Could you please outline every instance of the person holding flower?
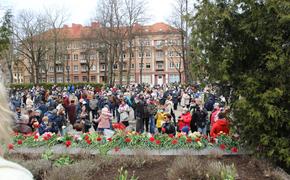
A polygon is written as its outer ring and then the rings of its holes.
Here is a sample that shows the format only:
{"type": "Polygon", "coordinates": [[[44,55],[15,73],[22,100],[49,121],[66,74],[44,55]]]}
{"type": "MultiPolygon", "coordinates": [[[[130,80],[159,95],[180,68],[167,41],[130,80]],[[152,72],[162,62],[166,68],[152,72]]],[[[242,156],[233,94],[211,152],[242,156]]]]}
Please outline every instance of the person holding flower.
{"type": "Polygon", "coordinates": [[[165,121],[162,125],[161,131],[163,132],[161,133],[167,134],[171,134],[175,136],[176,132],[175,130],[175,126],[172,124],[171,120],[172,116],[171,115],[167,113],[167,114],[164,115],[165,119],[164,119],[165,121]]]}
{"type": "Polygon", "coordinates": [[[225,113],[224,112],[220,112],[218,115],[218,120],[214,123],[210,132],[210,136],[213,138],[216,138],[220,133],[229,134],[229,123],[225,117],[225,113]]]}
{"type": "Polygon", "coordinates": [[[156,120],[156,126],[158,130],[159,133],[161,133],[162,127],[163,121],[164,123],[165,115],[164,110],[162,106],[159,106],[159,108],[155,116],[156,120]]]}

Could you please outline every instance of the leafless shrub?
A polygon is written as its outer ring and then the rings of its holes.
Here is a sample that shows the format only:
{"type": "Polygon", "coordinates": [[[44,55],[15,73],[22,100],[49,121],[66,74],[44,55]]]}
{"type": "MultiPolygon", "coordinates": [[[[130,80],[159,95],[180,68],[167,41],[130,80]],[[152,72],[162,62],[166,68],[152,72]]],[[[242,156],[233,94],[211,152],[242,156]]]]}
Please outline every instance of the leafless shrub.
{"type": "Polygon", "coordinates": [[[209,162],[207,169],[207,175],[206,173],[207,178],[214,179],[235,179],[237,176],[237,171],[234,165],[235,164],[230,165],[226,165],[218,161],[212,161],[214,162],[209,162]]]}
{"type": "Polygon", "coordinates": [[[172,164],[172,165],[168,172],[168,177],[170,180],[183,179],[205,179],[205,174],[204,163],[201,162],[200,159],[195,156],[184,156],[180,157],[177,157],[172,164]]]}

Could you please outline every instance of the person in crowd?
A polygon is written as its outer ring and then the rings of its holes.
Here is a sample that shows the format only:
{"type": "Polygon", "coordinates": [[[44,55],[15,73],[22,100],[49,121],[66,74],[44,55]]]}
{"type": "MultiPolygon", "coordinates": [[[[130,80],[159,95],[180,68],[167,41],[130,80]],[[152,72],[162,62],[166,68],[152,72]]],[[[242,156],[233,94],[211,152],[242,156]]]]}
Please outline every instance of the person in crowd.
{"type": "Polygon", "coordinates": [[[206,135],[207,131],[207,116],[208,114],[205,108],[202,107],[204,106],[202,106],[200,101],[198,100],[196,100],[198,107],[197,105],[196,110],[192,115],[192,121],[193,121],[192,125],[195,124],[197,128],[198,131],[203,134],[206,135]]]}
{"type": "Polygon", "coordinates": [[[137,121],[136,124],[136,131],[140,133],[143,133],[144,129],[144,119],[145,113],[144,108],[145,110],[145,104],[143,95],[139,95],[139,97],[135,99],[136,103],[135,107],[136,121],[137,121]]]}
{"type": "Polygon", "coordinates": [[[172,94],[172,98],[173,106],[174,110],[177,110],[178,105],[179,101],[179,94],[177,90],[173,90],[172,94]]]}
{"type": "Polygon", "coordinates": [[[104,130],[106,129],[110,129],[111,127],[112,114],[111,114],[109,109],[108,107],[104,107],[101,111],[101,113],[99,117],[96,121],[98,123],[98,127],[97,131],[102,134],[103,134],[104,130]]]}
{"type": "Polygon", "coordinates": [[[174,124],[176,125],[176,119],[173,106],[174,106],[172,100],[172,96],[169,95],[166,100],[165,103],[165,113],[167,113],[171,115],[173,119],[174,124]]]}
{"type": "Polygon", "coordinates": [[[65,110],[64,108],[60,108],[57,112],[56,123],[60,133],[62,136],[65,134],[66,123],[65,110]]]}
{"type": "Polygon", "coordinates": [[[120,122],[126,126],[127,128],[129,125],[129,118],[130,108],[128,104],[126,103],[124,99],[121,99],[121,104],[119,106],[118,111],[120,115],[120,122]]]}
{"type": "Polygon", "coordinates": [[[41,123],[39,124],[38,133],[41,135],[45,133],[46,132],[53,132],[52,123],[49,123],[49,121],[48,116],[44,116],[42,119],[41,123]]]}
{"type": "Polygon", "coordinates": [[[210,115],[210,123],[211,127],[212,127],[214,123],[215,123],[218,118],[218,115],[221,110],[219,103],[215,103],[213,109],[212,113],[210,115]]]}
{"type": "Polygon", "coordinates": [[[165,116],[164,109],[162,105],[159,105],[158,110],[155,116],[156,122],[156,126],[158,130],[159,133],[163,132],[161,131],[162,129],[162,125],[164,122],[165,116]]]}
{"type": "Polygon", "coordinates": [[[157,107],[153,98],[151,97],[148,101],[147,106],[149,117],[150,129],[150,133],[153,134],[155,133],[155,116],[157,112],[157,107]]]}
{"type": "Polygon", "coordinates": [[[26,101],[25,105],[26,103],[26,108],[27,110],[31,110],[32,109],[34,104],[32,98],[31,100],[31,96],[29,95],[28,95],[26,101]]]}
{"type": "Polygon", "coordinates": [[[89,116],[89,114],[86,108],[87,108],[86,104],[88,103],[86,101],[82,101],[82,104],[80,116],[81,122],[83,125],[83,130],[81,130],[85,133],[89,132],[89,130],[91,127],[91,122],[89,116]]]}
{"type": "Polygon", "coordinates": [[[92,113],[92,118],[95,119],[98,117],[98,112],[97,114],[98,110],[98,100],[96,95],[94,95],[90,101],[89,105],[92,113]]]}
{"type": "Polygon", "coordinates": [[[71,125],[75,125],[74,124],[76,121],[76,116],[77,118],[76,113],[77,113],[76,111],[76,107],[74,99],[73,98],[70,102],[70,103],[67,107],[68,119],[71,125]]]}
{"type": "Polygon", "coordinates": [[[213,138],[216,138],[221,132],[225,134],[229,134],[229,123],[227,119],[224,117],[226,116],[224,112],[220,112],[218,115],[218,119],[213,125],[210,132],[210,136],[213,138]]]}
{"type": "Polygon", "coordinates": [[[181,98],[181,106],[184,107],[189,108],[190,102],[190,96],[187,91],[184,91],[184,92],[181,98]]]}
{"type": "Polygon", "coordinates": [[[164,123],[162,125],[161,129],[162,133],[167,134],[171,134],[175,135],[176,133],[175,127],[173,123],[172,125],[171,119],[171,115],[167,113],[167,114],[164,115],[164,123]]]}
{"type": "Polygon", "coordinates": [[[190,130],[191,115],[188,109],[188,108],[185,107],[184,109],[183,107],[182,114],[178,120],[178,128],[179,132],[185,132],[187,135],[190,130]]]}

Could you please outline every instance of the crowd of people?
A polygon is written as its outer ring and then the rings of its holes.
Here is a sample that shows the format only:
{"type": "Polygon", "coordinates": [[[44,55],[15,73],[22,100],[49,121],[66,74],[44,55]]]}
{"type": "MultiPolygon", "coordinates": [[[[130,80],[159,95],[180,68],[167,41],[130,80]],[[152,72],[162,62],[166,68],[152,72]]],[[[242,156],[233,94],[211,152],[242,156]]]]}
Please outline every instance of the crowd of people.
{"type": "Polygon", "coordinates": [[[47,132],[58,133],[63,136],[71,127],[77,131],[87,132],[92,131],[96,131],[103,134],[105,130],[113,129],[115,123],[124,127],[141,133],[146,132],[153,134],[159,133],[174,134],[177,132],[187,133],[197,131],[203,134],[210,134],[211,137],[216,137],[220,132],[229,133],[229,129],[228,108],[226,108],[226,102],[224,96],[218,96],[212,87],[201,88],[197,86],[166,85],[160,86],[148,86],[135,84],[128,86],[105,88],[97,88],[88,86],[80,87],[69,86],[63,88],[55,86],[49,89],[37,86],[30,89],[10,89],[10,109],[15,112],[13,131],[24,133],[38,132],[41,135],[47,132]]]}

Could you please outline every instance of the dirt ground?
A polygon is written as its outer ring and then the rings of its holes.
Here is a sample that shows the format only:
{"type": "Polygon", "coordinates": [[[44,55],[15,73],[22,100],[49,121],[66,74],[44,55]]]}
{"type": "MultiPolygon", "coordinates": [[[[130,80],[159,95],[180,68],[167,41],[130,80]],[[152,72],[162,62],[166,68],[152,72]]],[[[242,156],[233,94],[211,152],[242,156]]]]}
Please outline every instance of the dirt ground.
{"type": "MultiPolygon", "coordinates": [[[[18,163],[22,165],[31,171],[36,179],[54,180],[57,179],[61,180],[72,179],[76,180],[81,179],[93,179],[108,180],[115,179],[119,175],[118,171],[122,168],[128,172],[128,179],[130,179],[132,175],[140,180],[172,180],[178,179],[182,180],[193,179],[210,179],[204,176],[202,177],[198,175],[199,171],[208,172],[207,165],[212,162],[220,162],[226,165],[230,165],[234,164],[238,175],[235,179],[246,180],[268,180],[281,179],[273,176],[273,169],[276,169],[269,163],[247,155],[239,156],[188,156],[148,156],[144,155],[138,156],[104,156],[84,155],[80,154],[72,156],[74,163],[70,165],[59,167],[53,167],[53,160],[49,161],[44,166],[40,156],[35,156],[23,154],[16,154],[5,157],[5,158],[18,163]]],[[[284,180],[288,178],[280,178],[284,180]]]]}

